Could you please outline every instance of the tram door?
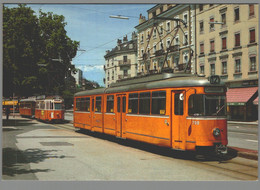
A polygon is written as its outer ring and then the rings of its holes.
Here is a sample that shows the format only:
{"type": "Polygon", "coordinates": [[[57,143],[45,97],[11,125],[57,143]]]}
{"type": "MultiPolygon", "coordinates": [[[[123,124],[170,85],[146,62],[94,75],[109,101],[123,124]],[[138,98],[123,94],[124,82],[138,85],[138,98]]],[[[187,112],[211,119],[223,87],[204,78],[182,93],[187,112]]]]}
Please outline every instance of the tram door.
{"type": "Polygon", "coordinates": [[[116,119],[116,136],[121,138],[125,138],[125,132],[126,116],[126,95],[117,95],[117,102],[116,119]]]}
{"type": "Polygon", "coordinates": [[[31,103],[32,116],[35,116],[35,107],[36,103],[34,102],[31,103]]]}
{"type": "Polygon", "coordinates": [[[93,130],[94,129],[93,124],[93,119],[95,108],[95,101],[94,96],[91,96],[91,107],[90,111],[89,120],[90,130],[93,130]]]}
{"type": "Polygon", "coordinates": [[[183,149],[185,145],[185,141],[184,137],[185,131],[185,120],[184,109],[185,95],[184,91],[172,91],[172,113],[171,111],[172,117],[172,148],[177,149],[183,149]]]}

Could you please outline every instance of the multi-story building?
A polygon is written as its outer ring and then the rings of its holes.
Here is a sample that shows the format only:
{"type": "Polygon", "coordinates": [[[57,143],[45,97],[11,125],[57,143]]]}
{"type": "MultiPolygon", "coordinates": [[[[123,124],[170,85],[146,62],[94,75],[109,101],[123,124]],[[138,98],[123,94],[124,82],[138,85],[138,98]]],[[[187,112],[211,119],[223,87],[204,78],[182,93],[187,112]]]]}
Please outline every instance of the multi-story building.
{"type": "Polygon", "coordinates": [[[126,78],[135,77],[137,74],[137,39],[136,34],[134,31],[132,34],[132,38],[129,42],[126,35],[124,38],[123,37],[123,43],[122,40],[118,39],[116,47],[110,51],[109,49],[104,57],[105,57],[106,62],[104,66],[105,74],[106,78],[104,78],[104,83],[107,88],[110,84],[115,82],[126,78]]]}
{"type": "Polygon", "coordinates": [[[76,73],[74,74],[73,72],[72,75],[75,79],[76,85],[77,87],[81,87],[82,86],[83,72],[83,71],[77,68],[76,69],[76,73]]]}
{"type": "Polygon", "coordinates": [[[199,74],[203,74],[207,76],[214,75],[218,75],[226,82],[228,89],[227,93],[228,113],[230,119],[235,119],[252,120],[257,119],[257,105],[253,105],[259,102],[254,100],[258,95],[258,57],[258,33],[259,27],[258,4],[201,4],[196,6],[196,47],[196,59],[197,65],[196,69],[199,74]]]}
{"type": "Polygon", "coordinates": [[[141,15],[139,19],[139,25],[136,26],[138,39],[138,47],[137,51],[138,57],[138,74],[143,74],[156,73],[160,72],[164,69],[174,72],[182,71],[187,67],[189,71],[194,72],[194,58],[193,54],[195,46],[195,37],[194,30],[195,28],[194,5],[178,4],[158,4],[147,11],[148,13],[148,19],[141,15]]]}

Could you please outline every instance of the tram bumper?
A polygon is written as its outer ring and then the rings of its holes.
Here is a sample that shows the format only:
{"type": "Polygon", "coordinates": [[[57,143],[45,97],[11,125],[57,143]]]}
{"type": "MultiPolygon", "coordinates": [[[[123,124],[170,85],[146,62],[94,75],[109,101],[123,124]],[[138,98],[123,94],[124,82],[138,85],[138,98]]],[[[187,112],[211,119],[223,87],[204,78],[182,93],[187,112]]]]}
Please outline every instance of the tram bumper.
{"type": "Polygon", "coordinates": [[[215,144],[215,152],[218,154],[227,154],[227,146],[222,144],[215,144]]]}

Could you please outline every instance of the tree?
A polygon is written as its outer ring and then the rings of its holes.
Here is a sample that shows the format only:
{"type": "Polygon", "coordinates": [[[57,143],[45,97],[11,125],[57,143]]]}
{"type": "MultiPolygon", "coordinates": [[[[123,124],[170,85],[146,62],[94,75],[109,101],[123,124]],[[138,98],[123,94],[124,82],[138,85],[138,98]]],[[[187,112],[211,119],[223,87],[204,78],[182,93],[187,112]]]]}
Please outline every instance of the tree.
{"type": "Polygon", "coordinates": [[[71,72],[75,69],[71,62],[71,60],[76,54],[79,42],[71,40],[66,34],[65,28],[66,24],[64,16],[51,13],[45,13],[39,10],[39,17],[38,19],[33,10],[25,5],[20,5],[16,8],[10,8],[4,7],[3,16],[3,59],[4,63],[3,66],[4,96],[9,97],[14,93],[19,96],[30,96],[35,94],[58,95],[62,95],[62,92],[68,89],[65,84],[65,78],[70,78],[71,72]]]}
{"type": "Polygon", "coordinates": [[[71,76],[71,72],[74,68],[74,65],[71,65],[72,58],[76,55],[77,49],[79,42],[71,40],[66,34],[65,26],[66,24],[64,16],[60,15],[56,15],[50,12],[46,13],[40,11],[39,21],[40,31],[41,31],[40,36],[44,39],[42,48],[43,55],[42,64],[46,64],[46,68],[45,72],[42,72],[43,76],[48,79],[48,87],[47,92],[51,94],[56,93],[61,94],[61,92],[65,90],[65,78],[71,76]]]}
{"type": "Polygon", "coordinates": [[[4,6],[3,15],[3,66],[4,96],[10,97],[14,93],[18,95],[29,95],[29,93],[34,93],[38,90],[37,79],[38,68],[37,63],[40,57],[39,50],[39,46],[38,42],[40,41],[39,29],[38,25],[37,18],[34,14],[33,10],[23,5],[19,5],[19,7],[10,9],[5,7],[4,6]]]}

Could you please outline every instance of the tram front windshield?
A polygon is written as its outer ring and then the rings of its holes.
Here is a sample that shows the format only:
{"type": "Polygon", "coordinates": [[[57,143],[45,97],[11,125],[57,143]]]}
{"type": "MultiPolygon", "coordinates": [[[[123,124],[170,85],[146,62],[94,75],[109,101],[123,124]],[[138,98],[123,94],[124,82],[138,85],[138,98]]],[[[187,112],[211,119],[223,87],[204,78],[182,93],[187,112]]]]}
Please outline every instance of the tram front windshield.
{"type": "Polygon", "coordinates": [[[57,110],[62,110],[62,106],[63,107],[61,103],[54,103],[54,109],[57,110]]]}
{"type": "Polygon", "coordinates": [[[198,94],[194,94],[189,97],[189,108],[188,112],[190,116],[226,116],[226,97],[222,95],[212,95],[198,94]]]}

